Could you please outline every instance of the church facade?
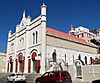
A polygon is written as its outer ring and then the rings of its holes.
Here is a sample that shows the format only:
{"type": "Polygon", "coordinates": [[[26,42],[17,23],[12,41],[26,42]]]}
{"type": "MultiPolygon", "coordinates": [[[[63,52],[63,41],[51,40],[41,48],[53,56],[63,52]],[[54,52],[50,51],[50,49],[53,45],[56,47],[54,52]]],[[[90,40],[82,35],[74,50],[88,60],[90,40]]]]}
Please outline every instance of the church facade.
{"type": "MultiPolygon", "coordinates": [[[[97,47],[96,47],[90,43],[82,39],[72,35],[62,32],[52,29],[47,27],[46,16],[46,7],[44,3],[41,7],[41,15],[36,18],[33,21],[30,16],[25,17],[25,12],[23,13],[23,17],[20,23],[16,27],[16,31],[17,32],[13,33],[10,31],[9,30],[8,36],[7,53],[6,72],[13,72],[20,73],[18,72],[27,73],[41,73],[41,74],[49,70],[52,65],[62,63],[67,71],[68,66],[73,66],[73,67],[78,65],[91,65],[92,63],[92,59],[93,57],[94,59],[97,54],[97,47]]],[[[79,77],[81,76],[81,72],[79,73],[78,73],[75,75],[79,77]]]]}

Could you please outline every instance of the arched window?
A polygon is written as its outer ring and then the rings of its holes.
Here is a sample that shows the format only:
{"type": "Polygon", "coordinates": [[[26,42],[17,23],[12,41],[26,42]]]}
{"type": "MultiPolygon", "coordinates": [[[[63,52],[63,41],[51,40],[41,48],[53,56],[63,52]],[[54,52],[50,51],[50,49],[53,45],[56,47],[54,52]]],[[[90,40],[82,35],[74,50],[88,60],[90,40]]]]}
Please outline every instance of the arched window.
{"type": "Polygon", "coordinates": [[[21,46],[23,49],[24,45],[24,38],[22,36],[21,41],[21,46]]]}
{"type": "Polygon", "coordinates": [[[19,50],[21,47],[21,39],[19,39],[19,50]]]}
{"type": "Polygon", "coordinates": [[[11,46],[11,51],[14,51],[14,43],[12,43],[11,46]]]}
{"type": "Polygon", "coordinates": [[[83,37],[84,37],[83,33],[82,36],[83,37]]]}
{"type": "Polygon", "coordinates": [[[36,44],[38,40],[38,32],[36,30],[36,44]]]}
{"type": "Polygon", "coordinates": [[[53,62],[56,62],[56,51],[55,49],[52,55],[53,62]]]}
{"type": "Polygon", "coordinates": [[[76,77],[80,79],[82,79],[82,66],[81,68],[82,64],[80,61],[76,61],[75,63],[76,71],[76,77]]]}
{"type": "Polygon", "coordinates": [[[87,57],[85,55],[84,60],[85,58],[85,63],[87,66],[87,57]]]}
{"type": "Polygon", "coordinates": [[[90,58],[90,64],[94,63],[93,62],[93,60],[91,56],[90,58]]]}
{"type": "Polygon", "coordinates": [[[81,55],[79,53],[78,59],[81,60],[81,55]]]}
{"type": "Polygon", "coordinates": [[[24,38],[22,36],[19,41],[20,45],[19,48],[23,48],[24,46],[24,38]]]}
{"type": "Polygon", "coordinates": [[[35,34],[33,32],[33,44],[35,44],[35,34]]]}
{"type": "Polygon", "coordinates": [[[67,57],[65,53],[65,63],[66,61],[66,57],[67,57]]]}
{"type": "Polygon", "coordinates": [[[73,54],[73,56],[73,62],[74,64],[74,60],[75,58],[73,54]]]}
{"type": "Polygon", "coordinates": [[[24,45],[24,38],[22,36],[21,41],[24,45]]]}

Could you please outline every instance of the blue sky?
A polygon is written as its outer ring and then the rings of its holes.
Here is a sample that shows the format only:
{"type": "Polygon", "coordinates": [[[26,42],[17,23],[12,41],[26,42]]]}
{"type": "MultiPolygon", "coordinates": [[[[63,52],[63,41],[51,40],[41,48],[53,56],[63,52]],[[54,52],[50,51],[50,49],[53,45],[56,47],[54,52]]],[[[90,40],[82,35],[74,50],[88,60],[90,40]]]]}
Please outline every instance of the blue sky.
{"type": "Polygon", "coordinates": [[[32,18],[33,19],[38,16],[40,15],[40,8],[43,2],[44,3],[47,5],[47,23],[48,27],[59,30],[64,32],[68,32],[70,28],[70,26],[72,23],[74,27],[83,26],[89,28],[91,30],[95,29],[99,29],[100,27],[100,0],[0,0],[0,32],[0,51],[5,51],[7,46],[7,42],[8,34],[9,30],[12,30],[13,33],[15,30],[16,25],[21,21],[23,11],[25,10],[26,11],[26,15],[30,15],[32,18]]]}

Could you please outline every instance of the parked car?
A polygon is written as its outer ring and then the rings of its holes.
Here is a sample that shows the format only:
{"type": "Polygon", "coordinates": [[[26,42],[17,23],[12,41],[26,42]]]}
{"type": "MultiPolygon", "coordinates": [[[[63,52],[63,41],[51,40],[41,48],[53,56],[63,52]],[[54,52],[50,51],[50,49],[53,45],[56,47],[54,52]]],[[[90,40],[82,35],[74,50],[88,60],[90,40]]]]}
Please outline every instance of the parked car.
{"type": "Polygon", "coordinates": [[[100,79],[96,80],[93,80],[92,83],[100,83],[100,79]]]}
{"type": "Polygon", "coordinates": [[[52,72],[48,72],[44,73],[41,77],[36,78],[35,83],[72,83],[72,80],[70,74],[66,71],[50,71],[52,72]]]}
{"type": "Polygon", "coordinates": [[[11,82],[10,81],[14,83],[14,82],[19,81],[26,81],[26,78],[24,74],[16,74],[14,73],[8,76],[7,77],[7,82],[11,82]]]}

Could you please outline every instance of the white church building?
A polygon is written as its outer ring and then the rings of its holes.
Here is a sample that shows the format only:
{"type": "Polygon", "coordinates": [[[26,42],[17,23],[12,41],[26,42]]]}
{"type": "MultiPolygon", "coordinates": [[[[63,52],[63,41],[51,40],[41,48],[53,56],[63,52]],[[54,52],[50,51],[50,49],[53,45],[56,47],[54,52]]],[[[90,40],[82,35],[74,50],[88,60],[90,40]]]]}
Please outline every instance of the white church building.
{"type": "MultiPolygon", "coordinates": [[[[46,16],[47,18],[46,12],[46,8],[47,8],[45,4],[44,3],[41,7],[41,15],[36,18],[33,21],[30,16],[25,17],[25,12],[23,13],[23,17],[20,23],[16,27],[16,31],[17,32],[13,33],[10,31],[9,30],[8,36],[7,53],[6,72],[14,72],[19,73],[17,72],[28,73],[39,73],[41,74],[49,70],[52,65],[61,63],[65,67],[66,71],[68,67],[72,66],[76,68],[79,68],[74,66],[89,65],[93,64],[92,63],[92,58],[96,58],[95,57],[97,54],[97,47],[90,43],[82,39],[77,37],[70,34],[55,30],[47,27],[46,16]]],[[[81,73],[76,73],[77,77],[82,75],[81,74],[81,73]]]]}

